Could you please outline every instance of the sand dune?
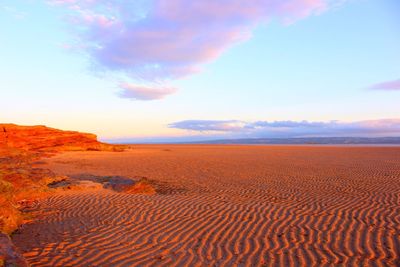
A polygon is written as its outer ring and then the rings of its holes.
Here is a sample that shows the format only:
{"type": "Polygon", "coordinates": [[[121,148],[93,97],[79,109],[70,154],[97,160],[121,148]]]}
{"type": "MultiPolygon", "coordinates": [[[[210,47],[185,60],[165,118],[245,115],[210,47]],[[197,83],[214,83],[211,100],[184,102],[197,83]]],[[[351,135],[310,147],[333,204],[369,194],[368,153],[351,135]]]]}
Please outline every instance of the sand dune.
{"type": "Polygon", "coordinates": [[[94,190],[67,192],[53,196],[41,202],[37,210],[32,212],[38,219],[23,227],[12,239],[32,266],[268,266],[400,266],[400,148],[358,147],[257,146],[139,146],[132,150],[120,153],[102,152],[69,152],[55,156],[47,161],[49,168],[59,174],[73,177],[117,175],[130,178],[145,177],[153,181],[159,193],[154,195],[126,194],[100,188],[94,190]]]}

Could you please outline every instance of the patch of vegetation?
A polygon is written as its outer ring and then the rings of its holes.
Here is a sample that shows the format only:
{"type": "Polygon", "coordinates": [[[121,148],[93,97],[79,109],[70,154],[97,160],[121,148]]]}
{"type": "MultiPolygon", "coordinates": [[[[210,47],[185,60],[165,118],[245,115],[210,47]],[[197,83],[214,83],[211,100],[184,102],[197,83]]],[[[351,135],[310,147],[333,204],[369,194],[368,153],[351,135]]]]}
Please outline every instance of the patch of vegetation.
{"type": "Polygon", "coordinates": [[[37,154],[24,151],[20,151],[10,148],[4,148],[0,150],[0,232],[10,234],[17,229],[20,224],[29,219],[27,214],[21,211],[34,200],[47,196],[53,191],[47,187],[47,184],[60,178],[48,170],[32,167],[32,162],[37,158],[37,154]]]}
{"type": "Polygon", "coordinates": [[[151,195],[156,193],[156,190],[153,183],[148,179],[144,177],[143,177],[126,191],[126,193],[137,194],[147,194],[151,195]]]}

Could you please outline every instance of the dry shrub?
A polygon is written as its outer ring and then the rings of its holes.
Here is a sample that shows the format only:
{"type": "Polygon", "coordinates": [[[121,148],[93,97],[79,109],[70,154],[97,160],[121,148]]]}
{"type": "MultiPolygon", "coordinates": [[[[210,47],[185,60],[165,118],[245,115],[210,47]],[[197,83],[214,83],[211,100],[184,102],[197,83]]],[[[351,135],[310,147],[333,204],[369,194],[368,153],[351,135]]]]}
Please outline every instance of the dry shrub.
{"type": "Polygon", "coordinates": [[[151,195],[156,193],[155,187],[153,185],[148,179],[144,178],[142,178],[127,190],[126,193],[135,194],[146,194],[151,195]]]}
{"type": "Polygon", "coordinates": [[[19,225],[23,223],[27,215],[21,212],[21,208],[24,208],[24,204],[20,203],[27,203],[33,200],[42,198],[49,195],[51,191],[47,186],[48,182],[59,178],[47,170],[37,168],[33,168],[31,162],[37,158],[37,154],[10,148],[10,149],[1,148],[0,153],[0,231],[9,234],[18,228],[19,225]]]}

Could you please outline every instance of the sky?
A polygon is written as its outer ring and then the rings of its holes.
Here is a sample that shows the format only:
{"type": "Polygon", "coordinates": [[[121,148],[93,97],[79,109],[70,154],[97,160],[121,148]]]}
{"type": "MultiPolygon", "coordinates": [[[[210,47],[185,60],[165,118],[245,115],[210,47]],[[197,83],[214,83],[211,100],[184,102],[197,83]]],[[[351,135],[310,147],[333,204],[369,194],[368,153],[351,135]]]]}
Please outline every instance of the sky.
{"type": "Polygon", "coordinates": [[[194,140],[224,138],[335,136],[400,136],[400,2],[396,0],[208,0],[197,1],[175,0],[0,0],[0,122],[27,125],[44,125],[56,128],[95,133],[101,140],[110,141],[138,142],[194,140]]]}

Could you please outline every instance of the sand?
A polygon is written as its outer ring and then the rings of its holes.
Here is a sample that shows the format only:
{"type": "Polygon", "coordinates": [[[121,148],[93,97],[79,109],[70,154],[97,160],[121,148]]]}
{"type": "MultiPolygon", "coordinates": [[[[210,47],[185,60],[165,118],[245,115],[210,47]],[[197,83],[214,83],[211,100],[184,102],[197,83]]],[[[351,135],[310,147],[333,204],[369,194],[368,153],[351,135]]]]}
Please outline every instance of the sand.
{"type": "Polygon", "coordinates": [[[150,195],[120,193],[100,188],[61,193],[42,201],[33,214],[37,219],[25,225],[12,238],[32,266],[264,266],[400,266],[400,147],[252,146],[222,146],[157,145],[151,146],[135,146],[135,149],[123,152],[69,152],[57,155],[49,159],[46,166],[57,173],[77,178],[89,175],[102,176],[119,176],[131,178],[146,177],[155,183],[158,193],[150,195]]]}

